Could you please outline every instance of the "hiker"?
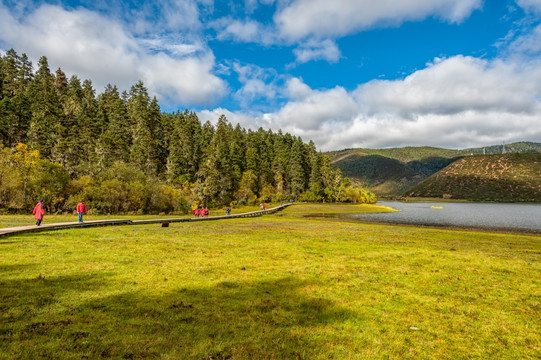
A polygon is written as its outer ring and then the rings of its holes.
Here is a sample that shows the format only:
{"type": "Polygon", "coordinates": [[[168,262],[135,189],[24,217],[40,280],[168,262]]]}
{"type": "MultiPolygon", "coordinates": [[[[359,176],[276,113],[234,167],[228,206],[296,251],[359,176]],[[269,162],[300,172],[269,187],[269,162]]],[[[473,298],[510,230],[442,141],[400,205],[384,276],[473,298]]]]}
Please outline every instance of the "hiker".
{"type": "Polygon", "coordinates": [[[265,210],[267,209],[266,204],[263,204],[263,211],[267,211],[265,210]]]}
{"type": "Polygon", "coordinates": [[[83,223],[83,216],[87,211],[85,203],[81,200],[78,205],[77,204],[76,210],[78,214],[78,221],[79,223],[83,223]]]}
{"type": "Polygon", "coordinates": [[[194,212],[195,218],[198,218],[200,213],[199,208],[197,208],[193,210],[194,212]]]}
{"type": "Polygon", "coordinates": [[[207,207],[206,206],[203,210],[202,208],[203,216],[207,216],[208,218],[209,212],[209,211],[207,207]]]}
{"type": "Polygon", "coordinates": [[[231,215],[231,208],[230,207],[226,207],[226,215],[231,215]]]}
{"type": "Polygon", "coordinates": [[[45,212],[43,202],[43,200],[40,200],[36,205],[32,213],[34,214],[36,221],[36,225],[39,226],[40,226],[44,216],[45,212]]]}

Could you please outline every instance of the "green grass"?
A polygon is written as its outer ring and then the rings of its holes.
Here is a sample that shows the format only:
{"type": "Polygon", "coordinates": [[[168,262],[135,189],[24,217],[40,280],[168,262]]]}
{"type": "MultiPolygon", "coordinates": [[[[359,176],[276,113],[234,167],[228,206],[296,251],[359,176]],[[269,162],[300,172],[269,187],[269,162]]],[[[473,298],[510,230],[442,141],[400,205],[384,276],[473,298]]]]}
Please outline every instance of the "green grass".
{"type": "Polygon", "coordinates": [[[287,209],[278,216],[223,221],[171,224],[168,229],[156,225],[64,230],[0,238],[0,359],[54,358],[59,359],[105,358],[216,359],[537,359],[541,356],[541,238],[537,236],[461,231],[340,222],[327,219],[309,220],[298,217],[303,213],[361,210],[370,211],[370,206],[298,205],[287,209]]]}

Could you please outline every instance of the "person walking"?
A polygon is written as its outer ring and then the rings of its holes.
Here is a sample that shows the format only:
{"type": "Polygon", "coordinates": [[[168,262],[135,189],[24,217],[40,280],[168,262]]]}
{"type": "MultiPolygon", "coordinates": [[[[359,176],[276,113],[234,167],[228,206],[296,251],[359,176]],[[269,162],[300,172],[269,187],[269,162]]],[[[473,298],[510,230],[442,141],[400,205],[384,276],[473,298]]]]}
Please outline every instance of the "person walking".
{"type": "Polygon", "coordinates": [[[43,200],[40,200],[36,205],[32,213],[34,214],[36,221],[36,225],[39,226],[40,226],[44,216],[45,212],[43,202],[43,200]]]}
{"type": "Polygon", "coordinates": [[[87,211],[85,203],[81,200],[78,205],[77,204],[76,210],[78,214],[78,221],[79,223],[83,223],[83,216],[87,211]]]}

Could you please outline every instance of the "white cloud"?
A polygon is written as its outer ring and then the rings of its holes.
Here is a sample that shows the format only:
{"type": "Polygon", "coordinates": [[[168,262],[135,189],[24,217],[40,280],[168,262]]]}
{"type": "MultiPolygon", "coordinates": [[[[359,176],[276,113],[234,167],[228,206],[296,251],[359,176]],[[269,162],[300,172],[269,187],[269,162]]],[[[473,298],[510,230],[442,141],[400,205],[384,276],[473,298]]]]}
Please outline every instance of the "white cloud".
{"type": "Polygon", "coordinates": [[[279,127],[287,131],[299,133],[321,129],[322,124],[347,122],[359,112],[358,107],[353,98],[347,92],[343,87],[336,87],[332,89],[324,91],[313,91],[301,100],[292,101],[287,104],[277,112],[273,114],[267,114],[266,118],[270,121],[274,128],[279,127]]]}
{"type": "Polygon", "coordinates": [[[225,115],[229,122],[234,125],[239,124],[244,128],[255,129],[262,127],[268,128],[267,124],[265,124],[263,119],[260,115],[238,111],[233,112],[225,108],[220,107],[212,110],[202,110],[197,113],[199,120],[203,123],[209,120],[212,124],[216,124],[218,119],[221,115],[225,115]]]}
{"type": "Polygon", "coordinates": [[[143,36],[157,31],[164,32],[170,32],[168,31],[191,33],[201,30],[203,26],[200,20],[199,5],[207,6],[206,1],[190,0],[171,0],[147,1],[139,2],[136,7],[132,1],[119,1],[95,0],[93,1],[84,1],[84,6],[86,9],[105,14],[124,23],[127,28],[133,33],[139,36],[143,36]]]}
{"type": "Polygon", "coordinates": [[[43,5],[36,9],[21,20],[17,19],[4,7],[0,6],[0,41],[8,47],[14,47],[18,53],[26,52],[31,58],[36,59],[43,55],[47,57],[52,70],[60,66],[68,75],[74,74],[82,78],[90,78],[99,91],[109,82],[125,90],[140,79],[147,85],[151,93],[158,95],[163,99],[162,104],[170,105],[186,103],[211,104],[225,94],[226,84],[212,73],[215,63],[214,55],[200,44],[166,44],[150,40],[141,40],[128,33],[122,25],[95,12],[82,9],[69,11],[57,6],[43,5]]]}
{"type": "Polygon", "coordinates": [[[382,24],[399,24],[405,21],[423,19],[429,16],[436,16],[451,22],[459,22],[481,6],[482,0],[433,0],[429,1],[423,0],[381,0],[377,1],[367,0],[295,0],[275,14],[274,20],[282,37],[291,40],[296,40],[308,37],[318,37],[322,38],[337,37],[382,24]]]}
{"type": "Polygon", "coordinates": [[[389,81],[373,81],[359,87],[356,92],[359,102],[364,105],[366,113],[370,115],[384,112],[388,112],[399,115],[403,118],[413,118],[418,115],[431,114],[458,114],[468,110],[483,112],[488,111],[499,111],[513,113],[531,113],[538,110],[538,104],[534,96],[541,94],[541,83],[532,81],[532,77],[541,79],[538,67],[525,69],[518,65],[506,63],[497,60],[492,62],[470,57],[456,56],[430,65],[425,69],[414,73],[403,80],[389,81]]]}
{"type": "Polygon", "coordinates": [[[340,51],[337,46],[335,42],[330,40],[325,40],[321,41],[312,39],[302,44],[296,49],[293,50],[298,63],[305,63],[314,60],[325,60],[331,63],[336,63],[340,58],[340,51]]]}
{"type": "Polygon", "coordinates": [[[274,69],[267,69],[259,67],[255,65],[243,65],[237,62],[232,65],[232,69],[238,76],[238,80],[242,85],[240,89],[234,94],[234,98],[240,103],[243,108],[253,106],[254,100],[263,99],[267,102],[271,101],[276,98],[280,90],[277,84],[280,78],[274,69]]]}
{"type": "Polygon", "coordinates": [[[260,24],[255,21],[249,21],[244,22],[230,18],[223,18],[213,24],[215,28],[219,29],[219,33],[217,37],[219,40],[223,40],[232,39],[237,41],[246,42],[259,41],[260,34],[261,32],[260,28],[260,24]]]}
{"type": "Polygon", "coordinates": [[[265,45],[275,44],[280,42],[272,28],[269,28],[254,20],[249,19],[241,20],[234,19],[231,17],[223,17],[209,23],[209,26],[217,31],[217,39],[222,41],[227,40],[232,40],[238,42],[253,42],[265,45]]]}
{"type": "Polygon", "coordinates": [[[526,59],[532,57],[536,60],[540,54],[541,56],[541,25],[538,26],[513,40],[507,47],[504,52],[508,54],[508,56],[518,58],[526,59]]]}
{"type": "Polygon", "coordinates": [[[354,147],[381,147],[415,145],[428,145],[452,148],[463,148],[517,141],[541,141],[541,62],[524,64],[497,60],[491,61],[461,56],[446,59],[437,59],[425,68],[414,73],[402,80],[388,81],[375,80],[361,85],[351,93],[340,87],[324,90],[312,90],[299,78],[288,79],[285,89],[291,100],[283,107],[275,112],[263,114],[215,111],[205,115],[218,117],[222,112],[233,122],[240,122],[244,126],[251,128],[262,126],[276,130],[281,129],[308,140],[313,140],[321,150],[333,150],[354,147]]]}
{"type": "Polygon", "coordinates": [[[541,0],[517,0],[517,4],[526,10],[534,12],[541,13],[541,0]]]}
{"type": "Polygon", "coordinates": [[[295,100],[301,100],[307,98],[312,93],[312,89],[307,85],[299,78],[292,78],[287,81],[287,93],[289,98],[295,100]]]}

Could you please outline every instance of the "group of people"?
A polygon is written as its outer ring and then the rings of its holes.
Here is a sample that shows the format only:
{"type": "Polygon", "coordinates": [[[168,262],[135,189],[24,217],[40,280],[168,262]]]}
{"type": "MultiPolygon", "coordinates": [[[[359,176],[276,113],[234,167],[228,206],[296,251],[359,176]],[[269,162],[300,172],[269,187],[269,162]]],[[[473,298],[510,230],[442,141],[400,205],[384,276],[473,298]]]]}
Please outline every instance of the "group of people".
{"type": "MultiPolygon", "coordinates": [[[[36,225],[40,226],[43,220],[45,214],[44,201],[40,200],[36,205],[32,213],[34,214],[36,221],[36,225]]],[[[85,201],[81,201],[77,204],[76,209],[78,216],[78,222],[81,223],[83,222],[83,215],[88,211],[84,202],[85,201]]],[[[204,217],[209,215],[209,211],[207,207],[198,207],[192,210],[194,214],[195,218],[204,217]]],[[[226,215],[231,215],[231,208],[227,206],[226,211],[226,215]]],[[[266,204],[262,203],[260,205],[261,210],[266,210],[266,204]]]]}
{"type": "Polygon", "coordinates": [[[209,215],[209,211],[208,208],[199,208],[199,207],[192,210],[195,216],[195,218],[208,216],[209,215]]]}
{"type": "MultiPolygon", "coordinates": [[[[36,220],[36,226],[40,226],[43,220],[45,214],[44,201],[40,200],[36,205],[34,208],[32,213],[33,213],[36,220]]],[[[78,222],[81,223],[83,222],[83,216],[87,211],[86,204],[82,201],[81,201],[76,205],[76,210],[78,214],[78,222]]]]}

